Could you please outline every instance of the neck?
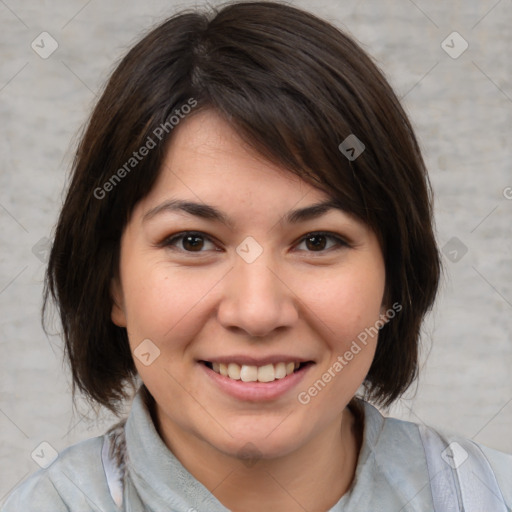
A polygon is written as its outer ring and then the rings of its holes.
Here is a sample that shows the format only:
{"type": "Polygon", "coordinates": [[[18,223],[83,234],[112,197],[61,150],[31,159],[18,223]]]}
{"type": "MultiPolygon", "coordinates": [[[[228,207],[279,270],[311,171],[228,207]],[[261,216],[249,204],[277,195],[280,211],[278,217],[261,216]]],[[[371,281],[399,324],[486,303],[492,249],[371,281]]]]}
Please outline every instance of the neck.
{"type": "Polygon", "coordinates": [[[352,402],[336,420],[302,447],[283,457],[271,459],[243,459],[227,455],[189,434],[167,427],[164,432],[158,420],[158,413],[152,412],[155,425],[164,442],[186,469],[214,495],[225,507],[234,512],[274,512],[285,510],[289,512],[301,512],[305,510],[326,511],[333,507],[349,489],[353,480],[362,441],[362,419],[360,409],[352,402]]]}

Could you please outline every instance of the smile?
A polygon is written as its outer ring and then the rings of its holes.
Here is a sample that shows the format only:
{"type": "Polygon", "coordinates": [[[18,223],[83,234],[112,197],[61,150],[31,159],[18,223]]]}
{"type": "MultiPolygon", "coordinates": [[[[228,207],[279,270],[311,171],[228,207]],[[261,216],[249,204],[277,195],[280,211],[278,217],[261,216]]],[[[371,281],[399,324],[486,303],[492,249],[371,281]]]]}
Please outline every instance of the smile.
{"type": "Polygon", "coordinates": [[[261,382],[265,383],[272,382],[278,379],[282,379],[309,363],[293,362],[280,362],[273,364],[267,364],[260,366],[244,364],[239,364],[234,362],[228,363],[211,362],[205,361],[204,364],[218,374],[233,380],[239,380],[243,382],[261,382]]]}

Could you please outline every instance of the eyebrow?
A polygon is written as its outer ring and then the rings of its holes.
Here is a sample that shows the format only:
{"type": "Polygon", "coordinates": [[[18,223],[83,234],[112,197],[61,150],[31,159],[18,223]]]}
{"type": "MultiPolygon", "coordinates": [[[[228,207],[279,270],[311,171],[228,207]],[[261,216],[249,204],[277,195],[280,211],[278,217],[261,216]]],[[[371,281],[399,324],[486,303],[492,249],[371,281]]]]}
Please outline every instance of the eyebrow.
{"type": "MultiPolygon", "coordinates": [[[[233,229],[235,223],[227,215],[215,207],[204,203],[198,203],[185,200],[173,199],[164,202],[145,213],[143,217],[143,222],[147,221],[164,212],[180,212],[208,220],[217,221],[233,229]]],[[[280,223],[296,224],[302,222],[315,219],[324,215],[333,209],[347,212],[341,205],[333,199],[313,204],[306,207],[287,212],[280,223]]]]}

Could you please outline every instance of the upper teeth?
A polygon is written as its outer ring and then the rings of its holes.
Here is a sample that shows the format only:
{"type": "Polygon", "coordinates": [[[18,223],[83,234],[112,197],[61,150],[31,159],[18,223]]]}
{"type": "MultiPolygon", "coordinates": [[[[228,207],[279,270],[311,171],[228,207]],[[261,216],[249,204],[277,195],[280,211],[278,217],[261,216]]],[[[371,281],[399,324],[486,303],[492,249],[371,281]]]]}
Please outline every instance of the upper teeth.
{"type": "Polygon", "coordinates": [[[288,362],[280,362],[276,364],[269,364],[262,366],[244,365],[240,365],[236,363],[232,363],[226,364],[213,362],[212,365],[214,371],[235,380],[241,380],[245,382],[269,382],[283,378],[291,373],[300,366],[300,363],[288,362]]]}

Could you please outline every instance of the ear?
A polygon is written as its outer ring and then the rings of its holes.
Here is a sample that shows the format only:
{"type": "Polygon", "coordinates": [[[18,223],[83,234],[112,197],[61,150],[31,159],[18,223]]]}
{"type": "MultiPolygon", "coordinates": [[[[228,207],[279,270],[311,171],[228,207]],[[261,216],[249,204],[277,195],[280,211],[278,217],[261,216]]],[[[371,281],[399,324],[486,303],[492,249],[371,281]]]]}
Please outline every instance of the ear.
{"type": "Polygon", "coordinates": [[[379,318],[385,322],[386,323],[388,323],[389,319],[387,315],[387,313],[389,309],[389,302],[387,297],[387,293],[386,293],[381,304],[381,306],[379,314],[379,318]]]}
{"type": "Polygon", "coordinates": [[[387,310],[387,308],[383,305],[380,309],[379,316],[379,320],[383,321],[386,324],[389,320],[386,314],[387,310]]]}
{"type": "Polygon", "coordinates": [[[386,314],[390,307],[391,300],[389,289],[386,281],[386,283],[385,288],[381,303],[380,312],[380,317],[386,316],[386,314]]]}
{"type": "Polygon", "coordinates": [[[127,327],[126,317],[124,309],[124,305],[123,296],[120,284],[118,278],[112,278],[110,285],[110,293],[112,300],[111,321],[116,325],[120,327],[127,327]]]}

